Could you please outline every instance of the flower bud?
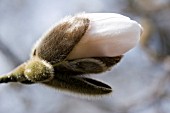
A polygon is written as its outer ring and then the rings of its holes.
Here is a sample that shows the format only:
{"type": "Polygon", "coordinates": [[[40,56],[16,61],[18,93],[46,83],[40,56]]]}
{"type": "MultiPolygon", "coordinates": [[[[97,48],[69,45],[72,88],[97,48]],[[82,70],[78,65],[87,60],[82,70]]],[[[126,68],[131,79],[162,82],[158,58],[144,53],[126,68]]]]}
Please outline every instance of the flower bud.
{"type": "Polygon", "coordinates": [[[24,74],[27,79],[33,82],[42,82],[47,81],[53,78],[54,74],[53,73],[53,67],[47,62],[43,60],[35,58],[35,59],[30,60],[26,65],[25,68],[24,74]]]}
{"type": "Polygon", "coordinates": [[[137,43],[139,39],[142,32],[142,28],[140,24],[135,21],[134,21],[127,17],[119,14],[111,13],[92,13],[88,14],[89,13],[82,15],[86,17],[90,20],[90,22],[89,26],[86,32],[77,45],[72,50],[67,58],[68,59],[86,58],[89,57],[112,57],[121,55],[125,53],[134,47],[137,43]]]}

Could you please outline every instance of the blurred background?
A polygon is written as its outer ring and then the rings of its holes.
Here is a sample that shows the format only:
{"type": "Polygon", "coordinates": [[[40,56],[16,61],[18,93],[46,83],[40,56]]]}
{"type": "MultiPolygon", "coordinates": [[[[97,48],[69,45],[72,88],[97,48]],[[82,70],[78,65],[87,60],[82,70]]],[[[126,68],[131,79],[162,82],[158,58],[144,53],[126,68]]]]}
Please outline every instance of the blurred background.
{"type": "Polygon", "coordinates": [[[0,113],[170,113],[170,0],[0,0],[0,75],[7,73],[20,64],[29,59],[29,55],[32,47],[37,39],[52,25],[65,16],[81,12],[102,12],[119,13],[128,16],[137,21],[144,27],[144,32],[137,47],[127,53],[120,63],[110,71],[99,75],[95,75],[94,77],[102,80],[111,85],[114,89],[113,94],[108,96],[100,97],[93,99],[85,99],[63,93],[47,87],[36,84],[37,85],[25,85],[13,83],[9,84],[0,84],[0,113]]]}

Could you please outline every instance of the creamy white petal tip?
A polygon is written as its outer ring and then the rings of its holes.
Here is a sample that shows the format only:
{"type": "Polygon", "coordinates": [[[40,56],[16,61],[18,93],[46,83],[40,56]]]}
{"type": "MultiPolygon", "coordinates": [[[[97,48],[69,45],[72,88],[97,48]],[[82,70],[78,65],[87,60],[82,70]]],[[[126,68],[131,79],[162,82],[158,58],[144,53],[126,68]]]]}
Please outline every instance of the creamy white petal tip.
{"type": "Polygon", "coordinates": [[[135,21],[130,19],[130,18],[119,14],[111,13],[91,13],[87,14],[84,14],[84,16],[89,18],[90,22],[89,28],[88,29],[85,34],[80,41],[69,55],[68,59],[84,58],[89,57],[110,57],[122,55],[134,47],[138,42],[140,38],[142,32],[142,28],[140,24],[135,21]]]}

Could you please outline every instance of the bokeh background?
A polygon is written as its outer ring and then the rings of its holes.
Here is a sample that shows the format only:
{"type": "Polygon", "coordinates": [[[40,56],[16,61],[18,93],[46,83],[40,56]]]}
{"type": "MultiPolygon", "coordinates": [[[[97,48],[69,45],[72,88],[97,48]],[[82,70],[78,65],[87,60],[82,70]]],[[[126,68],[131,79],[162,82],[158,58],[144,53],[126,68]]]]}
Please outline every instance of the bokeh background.
{"type": "Polygon", "coordinates": [[[170,0],[0,0],[0,75],[10,71],[23,62],[29,59],[29,55],[31,48],[39,37],[52,25],[65,16],[81,12],[104,12],[119,13],[128,16],[137,21],[144,27],[144,32],[137,47],[127,53],[120,63],[110,71],[105,73],[93,76],[106,82],[114,88],[114,91],[112,95],[101,97],[85,99],[80,97],[72,96],[38,84],[29,86],[15,83],[7,84],[0,84],[0,113],[170,113],[170,37],[170,0]]]}

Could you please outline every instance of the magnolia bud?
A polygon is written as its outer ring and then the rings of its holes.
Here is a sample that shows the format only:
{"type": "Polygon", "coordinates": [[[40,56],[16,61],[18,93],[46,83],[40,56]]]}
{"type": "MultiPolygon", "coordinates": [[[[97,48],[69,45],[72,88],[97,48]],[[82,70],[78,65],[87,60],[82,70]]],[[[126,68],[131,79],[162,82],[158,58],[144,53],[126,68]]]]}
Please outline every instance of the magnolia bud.
{"type": "Polygon", "coordinates": [[[76,93],[90,95],[100,95],[107,94],[112,92],[112,88],[108,85],[102,82],[89,78],[83,77],[87,74],[95,74],[105,72],[120,61],[122,57],[122,55],[134,47],[138,41],[142,30],[141,26],[136,22],[126,17],[119,14],[109,13],[93,13],[91,14],[82,14],[71,17],[66,18],[52,27],[46,34],[42,36],[33,49],[30,60],[17,68],[9,74],[0,77],[0,83],[15,82],[20,82],[26,84],[30,84],[38,82],[54,88],[76,93]]]}
{"type": "Polygon", "coordinates": [[[125,53],[134,47],[137,43],[140,37],[142,30],[142,28],[140,24],[135,21],[134,21],[127,17],[119,14],[111,13],[92,13],[88,14],[84,14],[83,16],[84,16],[90,20],[90,23],[88,28],[86,32],[79,42],[73,49],[67,58],[68,59],[86,58],[89,57],[112,57],[121,55],[125,53]]]}

